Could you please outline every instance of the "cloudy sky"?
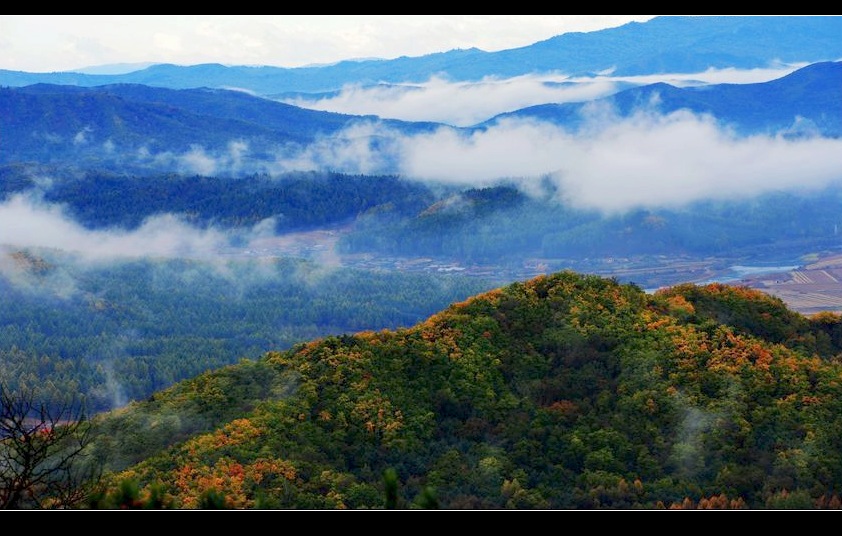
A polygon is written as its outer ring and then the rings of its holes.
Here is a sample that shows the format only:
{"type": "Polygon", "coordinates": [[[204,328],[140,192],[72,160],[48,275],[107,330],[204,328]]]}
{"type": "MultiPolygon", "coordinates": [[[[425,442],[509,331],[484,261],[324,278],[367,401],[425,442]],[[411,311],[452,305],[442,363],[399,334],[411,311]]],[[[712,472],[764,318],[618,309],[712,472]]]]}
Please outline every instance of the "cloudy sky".
{"type": "Polygon", "coordinates": [[[358,58],[393,58],[475,47],[489,52],[524,46],[568,32],[587,32],[650,19],[653,15],[0,15],[0,69],[40,72],[63,71],[110,64],[155,62],[188,65],[212,62],[227,64],[295,67],[358,58]]]}

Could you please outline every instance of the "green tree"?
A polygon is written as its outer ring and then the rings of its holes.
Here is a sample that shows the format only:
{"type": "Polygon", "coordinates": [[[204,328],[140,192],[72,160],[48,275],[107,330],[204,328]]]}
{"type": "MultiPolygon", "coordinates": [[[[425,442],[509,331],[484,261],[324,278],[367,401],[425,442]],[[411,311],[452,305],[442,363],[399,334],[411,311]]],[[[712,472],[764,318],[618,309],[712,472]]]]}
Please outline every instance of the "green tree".
{"type": "Polygon", "coordinates": [[[397,509],[399,500],[398,495],[398,476],[396,470],[393,468],[387,468],[384,472],[383,477],[386,497],[385,500],[385,509],[397,509]]]}

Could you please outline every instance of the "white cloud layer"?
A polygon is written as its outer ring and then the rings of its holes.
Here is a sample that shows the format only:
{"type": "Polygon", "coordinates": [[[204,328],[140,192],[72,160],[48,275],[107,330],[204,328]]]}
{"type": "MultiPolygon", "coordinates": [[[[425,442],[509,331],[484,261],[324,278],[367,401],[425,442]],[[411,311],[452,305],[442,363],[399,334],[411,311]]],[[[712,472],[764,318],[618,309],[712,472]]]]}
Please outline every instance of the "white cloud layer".
{"type": "Polygon", "coordinates": [[[740,70],[734,69],[710,69],[702,73],[686,74],[667,74],[620,77],[605,75],[585,78],[554,74],[531,75],[499,80],[491,78],[478,82],[450,82],[436,77],[423,84],[403,85],[383,85],[370,87],[348,86],[335,96],[318,98],[299,97],[284,99],[286,103],[306,108],[355,115],[374,115],[384,118],[412,121],[430,121],[465,127],[474,125],[500,114],[540,104],[551,103],[584,102],[608,96],[632,85],[636,86],[664,82],[680,87],[691,85],[727,83],[756,83],[765,82],[785,76],[803,65],[782,65],[776,68],[740,70]]]}
{"type": "Polygon", "coordinates": [[[716,123],[713,118],[682,111],[664,115],[643,111],[625,120],[597,107],[585,128],[575,134],[554,125],[538,121],[506,120],[491,128],[469,134],[449,128],[415,136],[401,136],[372,123],[302,150],[293,160],[278,160],[276,168],[322,169],[328,168],[350,173],[375,173],[393,168],[407,178],[477,187],[486,186],[505,180],[520,184],[525,192],[533,191],[538,181],[549,177],[560,189],[563,201],[581,207],[613,212],[636,207],[679,206],[696,200],[747,197],[772,191],[819,188],[842,179],[842,140],[817,137],[789,138],[783,135],[739,137],[716,123]],[[388,140],[374,145],[372,139],[388,140]]]}
{"type": "MultiPolygon", "coordinates": [[[[509,118],[485,129],[474,131],[444,127],[422,134],[404,135],[378,121],[364,121],[306,146],[280,146],[271,162],[250,153],[248,140],[231,141],[227,149],[215,154],[197,146],[182,154],[139,152],[136,164],[150,163],[187,173],[229,176],[258,172],[277,174],[296,171],[332,171],[351,174],[398,174],[407,178],[474,187],[488,186],[503,180],[519,183],[526,192],[534,191],[539,181],[550,179],[561,189],[563,201],[582,207],[618,212],[633,207],[676,206],[703,199],[746,197],[773,191],[823,187],[842,178],[842,140],[811,135],[810,121],[794,117],[790,128],[776,135],[737,136],[710,117],[681,111],[665,115],[644,109],[628,118],[617,117],[610,108],[595,103],[587,108],[584,125],[576,133],[546,122],[509,118]],[[789,130],[801,133],[791,137],[789,130]]],[[[113,243],[114,234],[93,237],[74,225],[56,208],[33,204],[20,196],[0,206],[0,243],[34,237],[45,247],[77,245],[86,250],[121,251],[125,248],[156,254],[211,246],[225,238],[220,232],[194,230],[175,219],[152,219],[136,232],[113,243]],[[32,228],[23,227],[21,222],[31,222],[32,228]],[[173,239],[183,233],[183,242],[173,239]]]]}
{"type": "Polygon", "coordinates": [[[79,254],[91,260],[125,257],[143,257],[150,256],[177,257],[210,255],[228,242],[225,234],[216,230],[200,230],[190,226],[170,214],[151,218],[134,231],[87,230],[67,216],[59,206],[43,204],[27,196],[15,195],[0,205],[0,244],[16,247],[36,247],[60,249],[79,254]]]}

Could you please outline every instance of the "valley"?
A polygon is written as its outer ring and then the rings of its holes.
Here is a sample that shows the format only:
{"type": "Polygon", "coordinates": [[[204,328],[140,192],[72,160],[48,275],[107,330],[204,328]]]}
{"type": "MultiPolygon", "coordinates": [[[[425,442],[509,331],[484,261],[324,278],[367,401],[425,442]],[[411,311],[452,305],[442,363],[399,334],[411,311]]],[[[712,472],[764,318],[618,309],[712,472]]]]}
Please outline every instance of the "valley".
{"type": "Polygon", "coordinates": [[[351,224],[335,228],[296,232],[252,241],[247,248],[227,248],[219,252],[220,256],[235,258],[272,258],[297,257],[328,267],[339,267],[399,273],[455,274],[482,279],[492,284],[506,284],[564,270],[615,278],[619,281],[633,283],[651,292],[658,288],[684,283],[705,284],[711,282],[722,282],[754,288],[780,298],[793,310],[808,315],[827,311],[842,313],[842,255],[831,250],[807,254],[786,256],[779,262],[763,261],[747,256],[697,257],[682,255],[637,255],[625,257],[583,258],[524,258],[520,263],[468,263],[455,258],[420,256],[403,256],[367,253],[342,254],[337,250],[340,239],[352,230],[351,224]]]}
{"type": "Polygon", "coordinates": [[[791,309],[807,315],[828,311],[842,314],[842,255],[832,254],[791,270],[752,275],[739,280],[739,283],[781,298],[791,309]]]}
{"type": "MultiPolygon", "coordinates": [[[[416,57],[374,58],[300,67],[207,63],[184,65],[162,56],[121,75],[0,70],[0,475],[0,508],[509,509],[842,508],[842,107],[842,16],[656,16],[647,22],[555,37],[510,50],[452,49],[416,57]],[[47,455],[30,464],[32,449],[47,455]]],[[[254,24],[243,34],[261,50],[287,37],[254,24]]],[[[240,54],[250,45],[228,30],[226,48],[240,54]]]]}

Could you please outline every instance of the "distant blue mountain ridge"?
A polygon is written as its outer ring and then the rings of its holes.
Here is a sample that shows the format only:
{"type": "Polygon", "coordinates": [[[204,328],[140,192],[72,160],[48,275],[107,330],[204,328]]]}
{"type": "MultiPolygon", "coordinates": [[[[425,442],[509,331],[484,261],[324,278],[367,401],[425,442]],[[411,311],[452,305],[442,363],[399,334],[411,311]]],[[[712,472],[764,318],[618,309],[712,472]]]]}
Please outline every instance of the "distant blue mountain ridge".
{"type": "MultiPolygon", "coordinates": [[[[838,138],[842,133],[842,62],[821,62],[800,69],[784,77],[763,83],[743,84],[721,84],[680,88],[662,82],[626,90],[598,100],[609,106],[619,117],[625,117],[641,109],[669,113],[684,109],[699,114],[711,115],[721,123],[732,128],[739,134],[787,134],[792,136],[815,135],[838,138]]],[[[505,119],[534,119],[554,123],[575,131],[587,118],[586,108],[593,103],[563,103],[538,105],[499,115],[483,123],[481,127],[490,127],[505,119]]]]}
{"type": "Polygon", "coordinates": [[[624,76],[666,73],[696,73],[711,68],[763,68],[782,63],[795,64],[842,60],[842,16],[661,16],[642,23],[633,22],[619,27],[584,33],[567,33],[523,47],[495,52],[486,52],[475,48],[387,60],[343,61],[332,65],[289,68],[266,66],[227,66],[216,64],[181,66],[161,64],[125,74],[99,75],[73,72],[39,73],[0,70],[0,86],[20,87],[39,83],[62,84],[90,87],[110,84],[127,83],[182,89],[200,87],[245,89],[261,95],[274,95],[290,92],[318,93],[335,91],[350,83],[365,86],[383,83],[420,83],[436,76],[455,81],[476,81],[488,77],[507,77],[550,72],[579,76],[609,71],[624,76]]]}
{"type": "Polygon", "coordinates": [[[285,147],[300,147],[313,142],[318,136],[329,136],[355,123],[373,121],[402,133],[417,133],[442,126],[434,123],[381,120],[374,116],[353,116],[305,109],[237,91],[202,88],[177,90],[132,84],[119,84],[87,88],[66,85],[37,84],[18,88],[0,88],[0,164],[27,162],[78,167],[103,166],[109,168],[126,167],[143,160],[139,155],[150,155],[148,165],[167,167],[167,163],[155,158],[159,154],[179,154],[198,147],[211,153],[227,151],[231,141],[248,141],[250,159],[270,160],[285,147]]]}
{"type": "MultiPolygon", "coordinates": [[[[19,162],[80,166],[125,166],[138,161],[138,154],[183,153],[197,146],[212,153],[226,151],[233,140],[247,141],[251,161],[271,160],[284,148],[302,147],[364,121],[386,126],[368,140],[373,147],[391,133],[406,135],[448,128],[464,132],[489,128],[507,118],[534,119],[552,123],[572,131],[580,127],[587,116],[584,112],[589,103],[545,104],[503,114],[474,127],[460,129],[438,123],[383,120],[375,116],[357,116],[305,109],[237,91],[203,88],[179,90],[133,84],[116,84],[87,88],[63,85],[38,84],[19,88],[0,88],[0,164],[19,162]]],[[[741,135],[758,134],[817,135],[832,137],[842,136],[842,62],[822,62],[805,67],[779,79],[757,84],[725,84],[680,88],[661,83],[631,88],[597,101],[610,106],[622,118],[642,108],[668,113],[682,109],[712,116],[741,135]]],[[[162,163],[152,158],[147,164],[162,163]]]]}

